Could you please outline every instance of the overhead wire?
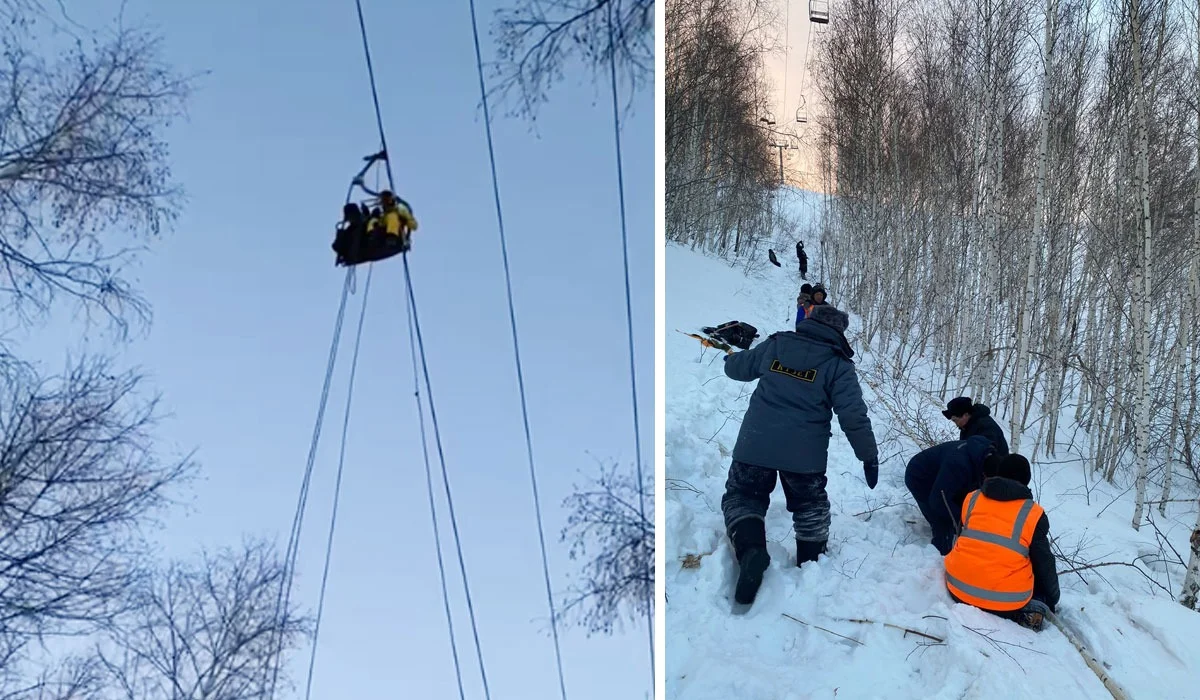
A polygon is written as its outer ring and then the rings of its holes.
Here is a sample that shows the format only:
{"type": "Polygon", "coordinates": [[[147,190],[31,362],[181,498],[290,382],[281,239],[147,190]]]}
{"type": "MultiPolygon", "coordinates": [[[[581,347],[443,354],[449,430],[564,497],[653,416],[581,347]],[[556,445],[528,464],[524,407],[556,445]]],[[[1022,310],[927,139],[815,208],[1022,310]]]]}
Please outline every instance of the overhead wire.
{"type": "MultiPolygon", "coordinates": [[[[479,637],[477,625],[458,528],[436,413],[434,405],[434,400],[417,310],[417,306],[406,250],[402,254],[406,286],[412,315],[413,328],[416,332],[421,363],[424,374],[432,424],[447,500],[456,549],[481,676],[486,700],[490,700],[490,690],[488,685],[484,658],[479,637]]],[[[355,0],[366,63],[381,146],[386,155],[388,150],[364,16],[361,0],[355,0]]],[[[395,184],[390,157],[384,156],[390,191],[395,192],[395,184]]],[[[436,512],[432,515],[436,521],[436,512]]]]}
{"type": "Polygon", "coordinates": [[[345,462],[345,456],[357,367],[373,271],[373,262],[368,268],[364,289],[363,301],[357,327],[349,377],[338,463],[323,568],[308,669],[305,696],[306,700],[311,698],[312,685],[327,586],[345,462]]]}
{"type": "Polygon", "coordinates": [[[316,419],[305,470],[284,562],[284,568],[281,578],[280,592],[276,602],[277,619],[275,632],[277,643],[271,657],[274,661],[268,697],[274,698],[282,657],[282,649],[289,609],[301,528],[325,412],[345,315],[346,304],[352,282],[351,269],[347,269],[333,335],[316,419]]]}
{"type": "Polygon", "coordinates": [[[473,604],[467,580],[467,576],[451,491],[434,401],[425,350],[420,326],[415,294],[408,268],[407,256],[404,254],[405,279],[418,347],[429,403],[431,422],[434,431],[435,445],[441,467],[443,483],[449,511],[450,520],[455,541],[457,556],[464,583],[465,596],[484,689],[485,698],[490,699],[490,693],[480,641],[476,624],[473,604]]]}
{"type": "Polygon", "coordinates": [[[421,398],[417,359],[418,355],[413,317],[413,305],[406,299],[410,347],[410,353],[413,363],[414,396],[417,403],[423,461],[425,470],[432,525],[445,613],[449,632],[450,642],[460,700],[465,700],[465,693],[463,684],[461,666],[451,612],[444,561],[441,544],[441,534],[436,512],[432,470],[429,455],[428,442],[424,419],[424,412],[421,398]]]}
{"type": "Polygon", "coordinates": [[[525,387],[515,315],[507,241],[504,224],[499,187],[489,105],[485,82],[476,8],[474,0],[469,0],[469,4],[481,99],[484,113],[484,121],[502,257],[520,400],[523,424],[543,571],[561,697],[567,699],[558,628],[558,616],[554,602],[544,532],[544,526],[533,451],[525,387]]]}
{"type": "MultiPolygon", "coordinates": [[[[642,455],[636,372],[629,262],[626,207],[625,203],[619,103],[612,7],[611,2],[607,9],[607,23],[613,118],[623,258],[627,329],[628,333],[633,422],[634,428],[636,473],[638,482],[639,516],[643,545],[647,540],[645,505],[645,484],[642,465],[642,455]]],[[[653,593],[650,582],[653,578],[653,562],[651,559],[644,594],[650,654],[651,688],[654,688],[655,662],[653,610],[653,593]]]]}
{"type": "MultiPolygon", "coordinates": [[[[310,487],[317,446],[319,441],[345,315],[347,298],[355,286],[355,267],[349,266],[346,273],[315,425],[288,546],[276,609],[279,619],[276,628],[276,644],[272,655],[273,665],[268,697],[274,699],[282,658],[282,647],[299,545],[299,539],[310,487]]],[[[341,487],[354,384],[372,273],[373,265],[369,268],[356,338],[347,398],[333,506],[330,519],[321,587],[306,686],[306,698],[311,697],[314,668],[326,590],[341,487]]],[[[459,560],[486,696],[490,697],[461,547],[433,400],[413,288],[405,250],[404,267],[408,301],[410,331],[415,330],[422,364],[425,368],[426,389],[430,396],[430,408],[459,560]]],[[[465,698],[458,652],[453,626],[440,541],[440,531],[432,489],[432,480],[415,352],[413,358],[414,380],[430,504],[444,604],[460,698],[465,698]]],[[[387,145],[361,0],[356,0],[356,8],[374,106],[377,126],[390,189],[395,192],[394,178],[387,152],[387,145]]],[[[346,204],[350,204],[354,182],[347,192],[346,204]]]]}

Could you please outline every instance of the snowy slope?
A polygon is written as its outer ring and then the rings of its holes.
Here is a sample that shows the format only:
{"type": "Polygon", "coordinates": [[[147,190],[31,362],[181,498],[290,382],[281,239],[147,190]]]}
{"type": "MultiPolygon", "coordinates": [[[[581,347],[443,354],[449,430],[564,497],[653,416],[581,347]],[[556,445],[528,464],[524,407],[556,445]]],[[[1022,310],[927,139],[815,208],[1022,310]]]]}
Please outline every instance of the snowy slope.
{"type": "MultiPolygon", "coordinates": [[[[743,616],[730,615],[736,566],[723,527],[720,503],[732,448],[753,386],[723,376],[721,354],[679,333],[735,319],[757,325],[762,336],[791,327],[799,281],[794,264],[776,268],[763,259],[751,270],[668,244],[666,278],[666,633],[667,697],[677,700],[840,698],[1105,698],[1111,696],[1062,632],[1050,627],[1038,634],[950,600],[941,581],[943,560],[929,542],[929,530],[903,485],[903,468],[911,452],[884,461],[876,490],[867,489],[860,465],[834,421],[828,476],[833,515],[828,555],[797,570],[790,517],[777,487],[767,519],[772,562],[753,608],[743,616]]],[[[1064,595],[1058,611],[1132,698],[1200,698],[1200,614],[1183,609],[1139,571],[1120,565],[1059,576],[1064,595]]],[[[1062,547],[1088,544],[1089,561],[1130,562],[1140,553],[1159,550],[1153,533],[1135,533],[1127,524],[1133,507],[1122,489],[1094,485],[1086,503],[1078,465],[1043,467],[1034,459],[1036,490],[1062,547]]],[[[1186,552],[1186,513],[1161,526],[1174,547],[1186,552]]],[[[851,312],[850,336],[861,371],[873,361],[855,337],[863,322],[851,312]]],[[[884,433],[888,419],[864,384],[877,437],[884,433]]],[[[1182,572],[1169,570],[1170,579],[1177,591],[1182,572]]],[[[830,302],[840,306],[836,288],[830,302]]]]}

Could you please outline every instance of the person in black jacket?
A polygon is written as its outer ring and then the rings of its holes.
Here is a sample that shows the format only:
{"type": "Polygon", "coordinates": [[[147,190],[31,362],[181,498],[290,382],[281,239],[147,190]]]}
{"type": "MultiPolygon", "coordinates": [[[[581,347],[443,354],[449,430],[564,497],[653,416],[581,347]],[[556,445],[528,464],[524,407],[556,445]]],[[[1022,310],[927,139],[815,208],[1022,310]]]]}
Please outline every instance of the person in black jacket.
{"type": "Polygon", "coordinates": [[[799,267],[801,278],[806,280],[807,278],[808,259],[803,246],[803,241],[798,241],[796,247],[797,256],[799,263],[799,267]]]}
{"type": "Polygon", "coordinates": [[[936,445],[920,452],[911,458],[906,468],[905,483],[932,530],[931,542],[943,556],[950,552],[954,537],[960,526],[959,521],[963,501],[967,494],[979,488],[985,476],[984,463],[996,450],[984,436],[973,436],[964,441],[953,441],[936,445]]]}
{"type": "Polygon", "coordinates": [[[981,435],[987,438],[995,447],[997,454],[1006,456],[1011,451],[1001,428],[991,416],[989,406],[981,404],[973,404],[970,397],[956,397],[947,404],[947,409],[943,411],[943,415],[954,423],[960,430],[960,440],[965,440],[974,435],[981,435]]]}
{"type": "Polygon", "coordinates": [[[1012,454],[987,460],[987,476],[978,492],[968,497],[966,526],[945,561],[948,593],[957,602],[966,603],[1035,630],[1041,629],[1045,616],[1055,611],[1060,599],[1060,590],[1055,561],[1050,545],[1048,516],[1035,500],[1028,486],[1031,480],[1030,464],[1023,455],[1012,454]],[[995,593],[994,588],[1014,591],[1014,587],[1024,589],[1022,598],[1005,601],[1008,595],[995,593]],[[1006,535],[1015,531],[1012,541],[996,541],[996,530],[1006,535]],[[1038,517],[1031,534],[1028,529],[1028,517],[1036,513],[1038,517]],[[967,602],[955,593],[955,587],[961,587],[961,596],[975,599],[967,602]],[[1032,574],[1032,590],[1024,587],[1032,574]],[[1020,604],[1023,599],[1025,605],[1013,610],[1004,610],[1020,604]],[[1011,504],[1015,501],[1023,502],[1020,507],[1011,504]],[[964,577],[972,580],[974,584],[963,581],[964,577]]]}

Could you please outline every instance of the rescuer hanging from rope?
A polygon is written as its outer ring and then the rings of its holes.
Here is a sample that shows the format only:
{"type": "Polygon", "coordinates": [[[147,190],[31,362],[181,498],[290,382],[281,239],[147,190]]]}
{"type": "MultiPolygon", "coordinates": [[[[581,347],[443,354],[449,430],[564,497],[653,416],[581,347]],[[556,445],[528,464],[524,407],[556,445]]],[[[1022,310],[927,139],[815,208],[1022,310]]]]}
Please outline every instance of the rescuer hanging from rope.
{"type": "Polygon", "coordinates": [[[375,199],[356,204],[350,201],[344,205],[343,220],[339,223],[332,248],[337,254],[336,265],[354,265],[382,260],[407,251],[411,246],[411,233],[419,227],[409,204],[389,190],[375,192],[366,187],[363,178],[367,170],[379,160],[387,160],[387,152],[381,151],[366,158],[367,163],[352,180],[351,189],[356,185],[375,199]]]}

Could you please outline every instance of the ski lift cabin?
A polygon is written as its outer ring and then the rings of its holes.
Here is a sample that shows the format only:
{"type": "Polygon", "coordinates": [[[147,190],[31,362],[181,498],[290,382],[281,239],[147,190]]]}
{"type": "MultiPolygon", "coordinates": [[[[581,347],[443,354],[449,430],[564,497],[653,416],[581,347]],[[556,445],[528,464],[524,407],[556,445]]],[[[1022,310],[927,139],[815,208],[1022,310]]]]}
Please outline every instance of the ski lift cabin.
{"type": "Polygon", "coordinates": [[[829,20],[829,5],[828,0],[809,0],[809,5],[810,21],[814,23],[823,24],[828,24],[829,20]]]}

